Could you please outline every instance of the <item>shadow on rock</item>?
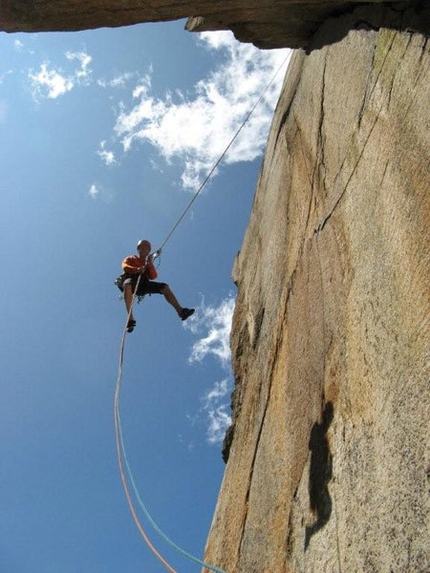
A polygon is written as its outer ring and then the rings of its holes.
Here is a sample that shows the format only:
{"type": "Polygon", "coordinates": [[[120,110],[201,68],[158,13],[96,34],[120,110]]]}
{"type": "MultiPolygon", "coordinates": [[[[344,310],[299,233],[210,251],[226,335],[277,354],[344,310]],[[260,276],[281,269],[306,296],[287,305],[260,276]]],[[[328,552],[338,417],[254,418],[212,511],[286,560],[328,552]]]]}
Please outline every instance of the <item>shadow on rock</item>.
{"type": "Polygon", "coordinates": [[[326,525],[330,518],[332,510],[332,503],[328,488],[328,484],[332,477],[332,459],[326,434],[332,422],[334,413],[333,404],[329,401],[325,406],[321,423],[315,423],[312,429],[309,444],[309,449],[311,453],[309,481],[309,490],[310,506],[316,517],[316,521],[310,526],[306,526],[305,541],[305,550],[306,550],[313,535],[326,525]]]}

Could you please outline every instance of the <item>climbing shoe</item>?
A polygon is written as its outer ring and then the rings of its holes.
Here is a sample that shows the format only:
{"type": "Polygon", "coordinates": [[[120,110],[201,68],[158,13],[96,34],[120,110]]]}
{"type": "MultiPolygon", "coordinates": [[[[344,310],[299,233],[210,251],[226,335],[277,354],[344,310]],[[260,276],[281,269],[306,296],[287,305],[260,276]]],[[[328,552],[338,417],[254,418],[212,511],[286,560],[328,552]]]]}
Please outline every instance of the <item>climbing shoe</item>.
{"type": "Polygon", "coordinates": [[[131,333],[134,329],[136,325],[136,321],[134,320],[129,320],[127,324],[127,332],[131,333]]]}
{"type": "Polygon", "coordinates": [[[184,321],[194,314],[195,310],[196,309],[183,308],[180,315],[181,320],[184,321]]]}

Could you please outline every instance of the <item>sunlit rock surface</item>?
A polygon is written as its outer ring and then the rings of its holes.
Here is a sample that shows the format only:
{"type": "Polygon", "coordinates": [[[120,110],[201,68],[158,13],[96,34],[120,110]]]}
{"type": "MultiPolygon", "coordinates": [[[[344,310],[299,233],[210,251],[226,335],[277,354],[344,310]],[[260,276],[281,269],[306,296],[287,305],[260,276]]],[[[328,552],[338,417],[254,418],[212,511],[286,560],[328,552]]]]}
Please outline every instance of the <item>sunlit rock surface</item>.
{"type": "Polygon", "coordinates": [[[430,105],[430,48],[425,36],[382,29],[378,31],[353,31],[341,42],[306,56],[300,50],[293,56],[273,122],[249,225],[233,271],[238,293],[232,333],[232,347],[236,386],[233,398],[233,425],[225,452],[228,462],[205,558],[232,573],[362,573],[424,573],[429,565],[429,479],[430,295],[430,105]]]}

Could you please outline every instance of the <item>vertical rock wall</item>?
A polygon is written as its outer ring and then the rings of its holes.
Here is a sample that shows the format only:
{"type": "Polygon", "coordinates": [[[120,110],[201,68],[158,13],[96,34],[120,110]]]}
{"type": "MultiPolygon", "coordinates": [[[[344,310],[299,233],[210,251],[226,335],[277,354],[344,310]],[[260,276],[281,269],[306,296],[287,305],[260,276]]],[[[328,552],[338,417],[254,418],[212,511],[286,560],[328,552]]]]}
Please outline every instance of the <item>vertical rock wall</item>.
{"type": "Polygon", "coordinates": [[[238,294],[232,334],[233,365],[236,377],[233,406],[232,444],[205,557],[230,573],[347,572],[403,573],[427,571],[429,528],[428,480],[429,476],[430,286],[429,280],[430,176],[430,46],[423,35],[394,32],[383,28],[378,31],[351,31],[342,42],[310,53],[295,52],[273,122],[249,225],[234,271],[238,294]]]}

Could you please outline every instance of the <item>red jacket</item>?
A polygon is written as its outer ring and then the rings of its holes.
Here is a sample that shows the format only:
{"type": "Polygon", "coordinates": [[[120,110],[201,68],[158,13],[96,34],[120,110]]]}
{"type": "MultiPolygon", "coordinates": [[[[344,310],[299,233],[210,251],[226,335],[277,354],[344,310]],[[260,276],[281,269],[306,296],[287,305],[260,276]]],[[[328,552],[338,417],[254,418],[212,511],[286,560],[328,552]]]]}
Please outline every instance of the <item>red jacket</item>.
{"type": "MultiPolygon", "coordinates": [[[[146,263],[146,259],[135,255],[132,255],[125,258],[122,263],[122,268],[125,273],[130,274],[137,274],[139,269],[146,263]]],[[[152,280],[157,279],[158,275],[157,271],[152,262],[147,264],[145,275],[148,279],[152,280]]]]}

